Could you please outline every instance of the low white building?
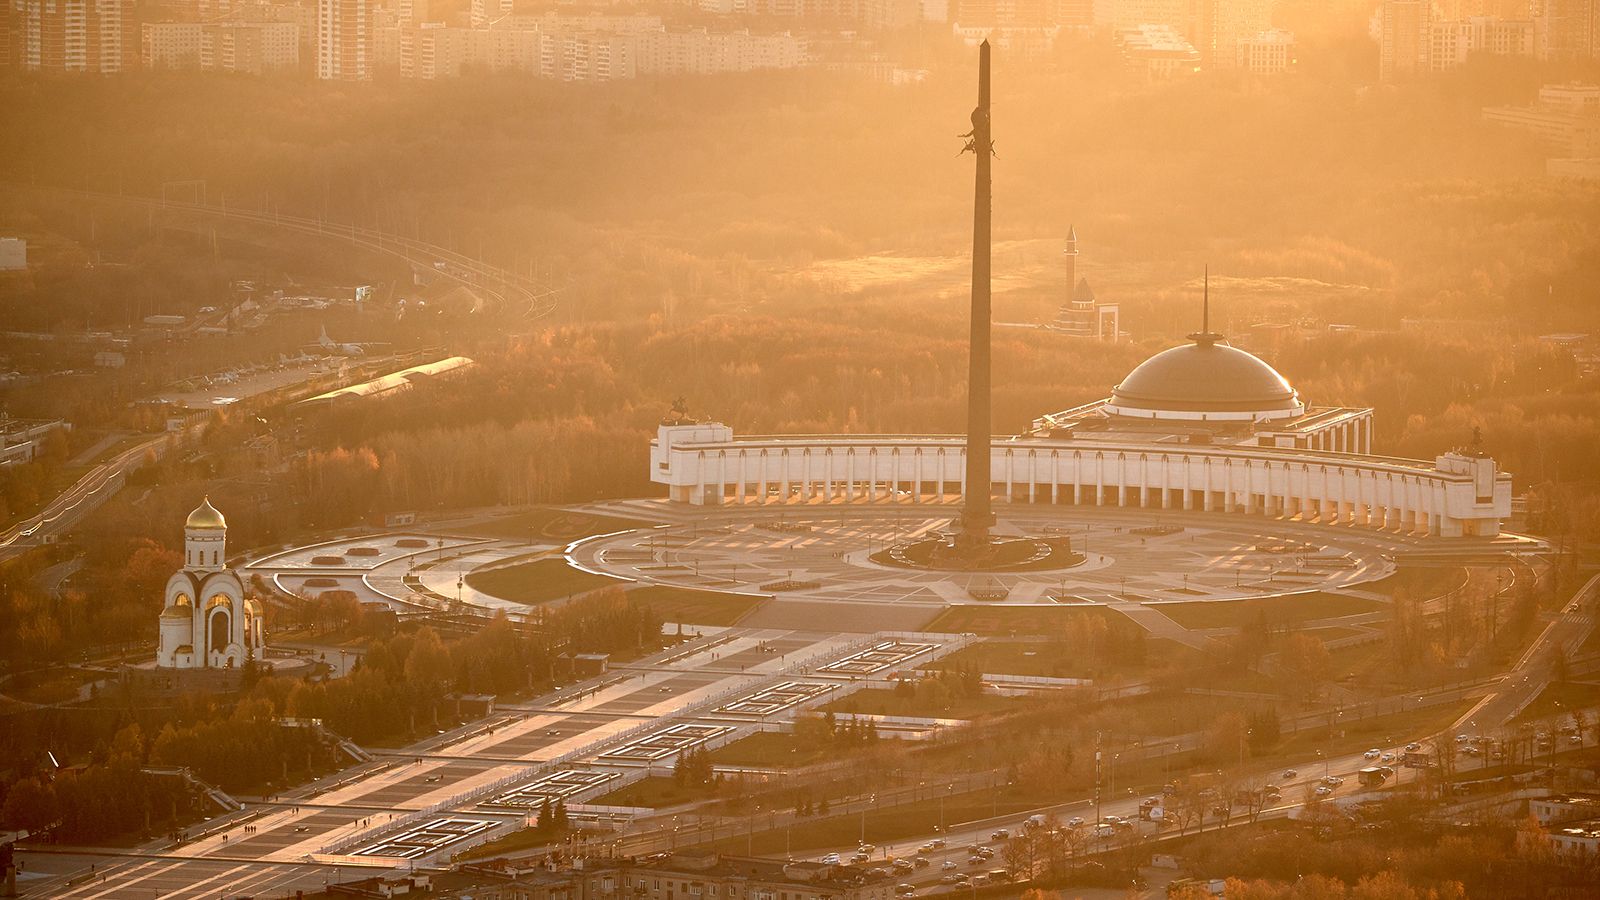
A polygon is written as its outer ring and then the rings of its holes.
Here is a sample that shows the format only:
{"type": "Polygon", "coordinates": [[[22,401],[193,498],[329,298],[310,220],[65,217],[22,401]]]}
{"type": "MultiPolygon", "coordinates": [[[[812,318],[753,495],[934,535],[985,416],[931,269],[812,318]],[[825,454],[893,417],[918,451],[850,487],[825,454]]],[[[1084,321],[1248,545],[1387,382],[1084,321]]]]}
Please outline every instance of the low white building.
{"type": "MultiPolygon", "coordinates": [[[[1203,330],[1186,344],[1157,354],[1134,369],[1105,400],[1039,417],[1028,434],[996,440],[992,448],[993,493],[1007,502],[1233,513],[1446,537],[1496,536],[1511,507],[1511,478],[1476,446],[1444,453],[1431,461],[1371,455],[1372,409],[1307,406],[1284,377],[1262,360],[1203,330]]],[[[884,501],[919,503],[965,495],[965,437],[958,435],[736,435],[726,424],[670,420],[660,427],[651,449],[651,478],[668,487],[670,499],[691,504],[884,501]]]]}

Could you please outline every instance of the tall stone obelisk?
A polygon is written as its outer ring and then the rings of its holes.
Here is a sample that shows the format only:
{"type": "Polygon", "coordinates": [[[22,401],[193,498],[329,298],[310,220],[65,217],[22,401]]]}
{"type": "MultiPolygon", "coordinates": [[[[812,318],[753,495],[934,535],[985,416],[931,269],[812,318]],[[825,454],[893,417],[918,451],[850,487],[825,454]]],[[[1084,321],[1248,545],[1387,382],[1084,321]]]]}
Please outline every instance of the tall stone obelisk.
{"type": "Polygon", "coordinates": [[[996,524],[991,505],[991,190],[990,44],[986,39],[980,46],[978,104],[971,116],[970,148],[976,158],[969,351],[968,426],[966,445],[966,485],[955,549],[960,556],[977,562],[989,552],[990,527],[996,524]]]}

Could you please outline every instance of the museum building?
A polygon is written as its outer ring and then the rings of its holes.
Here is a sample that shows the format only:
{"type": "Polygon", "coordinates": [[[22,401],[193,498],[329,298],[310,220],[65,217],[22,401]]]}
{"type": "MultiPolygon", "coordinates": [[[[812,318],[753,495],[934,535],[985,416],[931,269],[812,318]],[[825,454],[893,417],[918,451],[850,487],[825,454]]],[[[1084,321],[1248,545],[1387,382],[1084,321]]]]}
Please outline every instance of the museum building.
{"type": "MultiPolygon", "coordinates": [[[[1159,352],[1133,369],[1104,400],[1040,416],[1025,435],[996,439],[992,448],[993,494],[1009,502],[1231,513],[1444,537],[1494,537],[1511,511],[1511,480],[1477,444],[1450,451],[1430,461],[1372,455],[1372,409],[1310,406],[1275,368],[1204,327],[1184,344],[1159,352]]],[[[965,494],[965,438],[959,435],[737,435],[726,425],[674,416],[663,421],[651,446],[651,479],[668,487],[670,500],[695,505],[796,502],[948,502],[965,494]]]]}

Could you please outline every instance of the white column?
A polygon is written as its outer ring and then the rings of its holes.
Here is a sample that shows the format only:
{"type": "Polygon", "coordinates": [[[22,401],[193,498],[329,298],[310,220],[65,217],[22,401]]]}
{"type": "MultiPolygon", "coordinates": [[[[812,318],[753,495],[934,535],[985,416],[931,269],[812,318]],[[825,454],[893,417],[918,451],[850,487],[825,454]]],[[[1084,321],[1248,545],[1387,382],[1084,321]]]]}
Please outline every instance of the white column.
{"type": "Polygon", "coordinates": [[[1186,511],[1192,510],[1193,506],[1191,487],[1191,469],[1193,458],[1190,454],[1181,454],[1182,474],[1182,499],[1181,508],[1186,511]]]}

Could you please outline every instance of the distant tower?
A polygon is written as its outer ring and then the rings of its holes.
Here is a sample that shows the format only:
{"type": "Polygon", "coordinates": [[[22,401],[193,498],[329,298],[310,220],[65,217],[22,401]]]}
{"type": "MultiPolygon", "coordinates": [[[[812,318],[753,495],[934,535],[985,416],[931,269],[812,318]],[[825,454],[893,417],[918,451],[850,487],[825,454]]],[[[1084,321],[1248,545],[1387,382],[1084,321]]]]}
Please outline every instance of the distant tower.
{"type": "Polygon", "coordinates": [[[1078,278],[1076,271],[1078,252],[1078,240],[1074,226],[1070,226],[1064,251],[1067,301],[1060,306],[1056,317],[1050,328],[1076,337],[1087,337],[1115,342],[1120,339],[1120,310],[1118,305],[1097,300],[1086,278],[1078,278]]]}
{"type": "Polygon", "coordinates": [[[1062,253],[1065,259],[1065,282],[1068,303],[1072,298],[1072,293],[1077,282],[1076,267],[1078,252],[1075,225],[1069,227],[1069,233],[1066,240],[1066,246],[1062,253]]]}

